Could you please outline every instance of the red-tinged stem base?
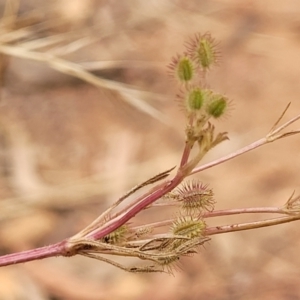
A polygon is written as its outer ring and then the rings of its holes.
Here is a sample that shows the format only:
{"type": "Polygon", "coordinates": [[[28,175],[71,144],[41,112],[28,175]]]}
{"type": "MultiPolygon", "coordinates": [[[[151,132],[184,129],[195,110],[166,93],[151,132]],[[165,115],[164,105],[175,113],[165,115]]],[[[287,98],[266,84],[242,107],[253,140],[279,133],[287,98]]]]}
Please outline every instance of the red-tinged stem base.
{"type": "Polygon", "coordinates": [[[42,247],[34,249],[6,255],[2,256],[0,256],[0,267],[2,266],[6,266],[15,264],[22,263],[45,258],[59,256],[67,256],[66,249],[65,250],[66,241],[64,241],[51,245],[42,247]]]}

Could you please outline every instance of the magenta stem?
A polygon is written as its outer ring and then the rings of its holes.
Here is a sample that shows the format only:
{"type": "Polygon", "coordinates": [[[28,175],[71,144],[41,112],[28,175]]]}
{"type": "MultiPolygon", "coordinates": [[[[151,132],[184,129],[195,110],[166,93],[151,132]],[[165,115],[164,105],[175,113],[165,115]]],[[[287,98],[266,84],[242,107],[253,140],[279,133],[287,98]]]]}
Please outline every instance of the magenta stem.
{"type": "Polygon", "coordinates": [[[110,221],[102,230],[92,232],[87,236],[96,240],[97,240],[112,232],[124,224],[132,218],[138,213],[145,208],[172,190],[181,183],[184,177],[179,171],[175,177],[170,181],[165,184],[165,186],[155,191],[151,194],[146,197],[140,202],[138,203],[129,210],[122,215],[117,218],[110,221]]]}
{"type": "Polygon", "coordinates": [[[191,151],[191,147],[188,141],[187,141],[185,145],[185,146],[182,156],[181,160],[180,167],[183,167],[187,162],[191,151]]]}
{"type": "Polygon", "coordinates": [[[67,242],[63,241],[52,245],[42,247],[34,249],[6,255],[0,256],[0,267],[3,266],[11,265],[26,262],[32,261],[45,258],[57,256],[64,256],[65,250],[65,245],[66,243],[67,242]]]}
{"type": "Polygon", "coordinates": [[[244,147],[236,151],[235,152],[220,158],[211,162],[195,168],[189,175],[189,176],[202,171],[205,170],[206,170],[215,166],[223,163],[241,155],[248,152],[253,150],[268,143],[267,139],[265,138],[263,138],[256,141],[251,144],[244,147]]]}

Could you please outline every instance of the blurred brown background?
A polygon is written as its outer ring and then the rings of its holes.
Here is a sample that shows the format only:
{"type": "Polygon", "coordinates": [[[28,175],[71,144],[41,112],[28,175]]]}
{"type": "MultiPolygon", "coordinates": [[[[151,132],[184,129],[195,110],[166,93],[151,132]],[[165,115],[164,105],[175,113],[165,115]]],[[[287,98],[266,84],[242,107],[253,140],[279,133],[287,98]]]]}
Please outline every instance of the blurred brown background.
{"type": "MultiPolygon", "coordinates": [[[[229,116],[216,124],[218,128],[229,133],[230,141],[225,142],[204,158],[206,162],[231,152],[265,135],[288,103],[293,102],[285,118],[291,118],[300,112],[300,2],[296,0],[236,1],[144,0],[116,1],[76,0],[44,1],[40,0],[8,1],[1,0],[0,62],[1,103],[0,108],[0,255],[50,244],[71,236],[84,227],[121,195],[134,185],[178,163],[183,146],[185,120],[175,101],[176,87],[168,77],[166,66],[174,55],[182,51],[184,41],[198,32],[204,33],[208,31],[221,43],[222,63],[209,74],[208,81],[211,88],[226,94],[233,102],[229,116]],[[77,73],[58,63],[53,57],[58,57],[94,74],[100,80],[93,84],[84,80],[86,73],[77,73]]],[[[214,237],[199,254],[182,260],[179,271],[172,276],[164,274],[130,274],[100,262],[81,257],[48,259],[0,269],[0,300],[31,299],[70,299],[74,300],[121,299],[300,299],[300,238],[299,223],[295,223],[253,231],[227,234],[214,237]]],[[[265,147],[197,175],[214,189],[218,209],[259,206],[278,206],[283,204],[294,190],[299,193],[300,144],[299,137],[295,136],[265,147]]],[[[209,225],[226,224],[257,219],[269,216],[248,216],[208,221],[209,225]]],[[[128,260],[127,265],[140,263],[128,260]]]]}

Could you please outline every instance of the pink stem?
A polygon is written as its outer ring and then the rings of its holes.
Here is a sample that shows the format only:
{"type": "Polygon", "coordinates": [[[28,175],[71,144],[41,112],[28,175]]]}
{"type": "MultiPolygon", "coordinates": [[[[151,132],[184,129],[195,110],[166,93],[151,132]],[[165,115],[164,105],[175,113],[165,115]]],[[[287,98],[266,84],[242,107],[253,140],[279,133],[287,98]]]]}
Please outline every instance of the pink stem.
{"type": "Polygon", "coordinates": [[[232,159],[245,153],[253,150],[269,142],[267,140],[266,138],[263,138],[256,141],[251,144],[244,147],[240,149],[235,152],[220,158],[204,165],[198,167],[193,170],[189,175],[191,175],[202,171],[208,169],[232,159]]]}
{"type": "Polygon", "coordinates": [[[184,166],[187,162],[191,151],[191,147],[189,143],[190,142],[186,142],[184,150],[182,156],[181,160],[180,167],[184,166]]]}
{"type": "Polygon", "coordinates": [[[270,213],[287,214],[287,212],[280,208],[276,207],[255,207],[253,208],[231,209],[225,210],[219,210],[205,213],[203,216],[205,218],[215,217],[220,216],[224,216],[241,214],[252,213],[270,213]]]}
{"type": "Polygon", "coordinates": [[[135,205],[122,215],[108,222],[106,226],[102,230],[92,232],[87,236],[96,240],[97,240],[112,232],[124,224],[132,218],[138,213],[145,208],[151,204],[155,201],[174,189],[177,185],[181,183],[184,177],[179,171],[175,177],[170,181],[167,182],[164,187],[155,191],[151,194],[146,197],[140,202],[135,205]]]}
{"type": "Polygon", "coordinates": [[[6,255],[0,256],[0,267],[3,266],[11,265],[24,262],[27,262],[40,259],[57,256],[66,256],[65,249],[65,245],[66,243],[67,242],[63,241],[52,245],[42,247],[34,249],[6,255]]]}
{"type": "Polygon", "coordinates": [[[246,223],[227,225],[222,226],[210,227],[206,229],[206,235],[212,235],[225,233],[232,232],[254,229],[271,226],[282,224],[298,220],[300,219],[300,218],[299,214],[298,216],[293,216],[283,217],[271,219],[260,221],[246,223]]]}

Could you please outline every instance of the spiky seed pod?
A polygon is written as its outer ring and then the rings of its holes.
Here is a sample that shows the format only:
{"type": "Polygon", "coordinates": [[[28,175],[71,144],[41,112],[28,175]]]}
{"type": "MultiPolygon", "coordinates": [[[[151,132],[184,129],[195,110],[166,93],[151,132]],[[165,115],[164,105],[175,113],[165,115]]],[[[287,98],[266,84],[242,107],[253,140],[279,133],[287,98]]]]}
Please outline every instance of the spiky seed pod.
{"type": "Polygon", "coordinates": [[[180,56],[182,55],[178,55],[177,57],[172,59],[172,63],[168,66],[171,70],[171,74],[175,76],[175,77],[179,82],[186,83],[190,82],[193,79],[194,75],[194,65],[192,60],[186,55],[180,56]]]}
{"type": "Polygon", "coordinates": [[[198,111],[202,108],[204,99],[204,95],[203,90],[197,87],[194,87],[187,92],[186,97],[186,108],[188,112],[193,112],[198,111]]]}
{"type": "Polygon", "coordinates": [[[205,185],[198,181],[194,180],[185,182],[182,186],[178,188],[175,192],[178,198],[182,205],[182,209],[186,211],[186,212],[190,214],[196,212],[201,212],[205,210],[208,211],[213,211],[215,202],[212,189],[209,189],[207,185],[205,185]]]}
{"type": "Polygon", "coordinates": [[[205,222],[201,219],[192,217],[193,216],[182,216],[173,222],[172,229],[173,234],[175,235],[179,235],[192,239],[196,237],[202,237],[204,233],[206,226],[205,222]]]}
{"type": "Polygon", "coordinates": [[[143,226],[145,227],[141,227],[137,229],[134,235],[135,238],[139,238],[146,235],[150,234],[153,230],[153,228],[151,227],[143,226]]]}
{"type": "Polygon", "coordinates": [[[180,258],[178,255],[167,255],[164,257],[160,257],[156,262],[162,267],[164,272],[166,272],[170,274],[173,274],[173,270],[176,269],[176,265],[178,262],[180,258]]]}
{"type": "Polygon", "coordinates": [[[118,228],[114,231],[110,233],[102,238],[102,241],[109,244],[118,244],[122,243],[125,239],[125,236],[128,231],[128,230],[127,226],[124,225],[118,228]]]}
{"type": "Polygon", "coordinates": [[[227,108],[228,104],[228,99],[224,96],[220,94],[212,94],[209,100],[206,104],[206,111],[208,115],[214,118],[218,118],[223,115],[227,108]]]}
{"type": "Polygon", "coordinates": [[[177,239],[171,242],[168,246],[169,251],[172,251],[182,255],[190,254],[195,252],[195,248],[200,245],[199,238],[203,238],[206,225],[204,221],[198,217],[186,216],[181,216],[174,221],[172,225],[172,233],[175,235],[179,235],[189,239],[187,240],[181,239],[177,239]]]}
{"type": "Polygon", "coordinates": [[[219,50],[218,52],[217,47],[218,45],[208,32],[204,34],[197,34],[194,39],[191,40],[187,45],[188,52],[192,59],[194,59],[199,67],[204,70],[208,70],[212,65],[216,63],[220,55],[219,54],[219,50]]]}

